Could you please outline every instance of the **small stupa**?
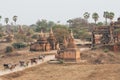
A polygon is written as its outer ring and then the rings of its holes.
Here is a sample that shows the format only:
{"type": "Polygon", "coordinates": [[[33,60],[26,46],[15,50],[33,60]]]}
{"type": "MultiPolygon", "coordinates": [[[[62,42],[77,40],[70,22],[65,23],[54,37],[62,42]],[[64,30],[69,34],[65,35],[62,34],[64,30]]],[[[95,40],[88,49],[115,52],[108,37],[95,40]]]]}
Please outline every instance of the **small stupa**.
{"type": "Polygon", "coordinates": [[[18,33],[20,34],[24,34],[24,32],[21,24],[18,29],[18,33]]]}
{"type": "Polygon", "coordinates": [[[57,47],[57,42],[55,36],[54,36],[52,28],[51,28],[49,33],[48,42],[50,43],[51,49],[51,50],[55,50],[57,47]]]}
{"type": "Polygon", "coordinates": [[[14,39],[14,35],[12,34],[8,34],[6,38],[7,43],[8,42],[12,42],[14,39]]]}
{"type": "MultiPolygon", "coordinates": [[[[78,48],[77,47],[75,43],[72,30],[71,30],[70,34],[66,48],[63,50],[58,51],[57,55],[56,53],[56,58],[58,59],[62,59],[66,61],[79,61],[80,59],[80,49],[78,48]]],[[[66,41],[65,40],[65,42],[66,42],[66,41]]]]}
{"type": "Polygon", "coordinates": [[[41,31],[39,37],[39,38],[36,43],[32,44],[31,43],[30,50],[33,51],[49,51],[50,49],[50,45],[45,36],[42,30],[41,31]]]}

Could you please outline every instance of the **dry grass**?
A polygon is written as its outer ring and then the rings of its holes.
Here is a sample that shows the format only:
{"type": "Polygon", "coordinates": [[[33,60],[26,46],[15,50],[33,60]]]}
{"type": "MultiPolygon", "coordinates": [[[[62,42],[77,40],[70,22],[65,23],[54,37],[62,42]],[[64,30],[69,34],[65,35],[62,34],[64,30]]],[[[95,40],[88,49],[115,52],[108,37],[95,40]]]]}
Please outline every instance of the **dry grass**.
{"type": "Polygon", "coordinates": [[[100,65],[88,65],[72,64],[48,64],[47,63],[31,68],[27,69],[24,71],[22,71],[15,73],[8,75],[10,74],[0,77],[4,80],[119,80],[120,78],[120,64],[108,64],[102,65],[104,64],[100,65]]]}
{"type": "MultiPolygon", "coordinates": [[[[101,50],[96,50],[94,51],[86,51],[81,53],[81,59],[89,61],[88,62],[88,64],[74,64],[70,63],[62,64],[46,64],[48,63],[43,64],[30,68],[26,69],[23,71],[21,71],[6,75],[0,77],[2,80],[120,80],[120,61],[120,53],[119,53],[108,52],[106,53],[101,50]],[[99,61],[103,61],[103,63],[101,64],[95,64],[99,62],[99,61]],[[98,62],[95,61],[98,60],[98,62]]],[[[5,57],[0,58],[0,69],[3,69],[3,65],[1,64],[8,63],[18,63],[20,59],[21,60],[28,60],[33,57],[40,55],[40,53],[39,52],[35,53],[29,53],[29,51],[23,50],[16,52],[8,56],[3,56],[5,57]]]]}
{"type": "Polygon", "coordinates": [[[116,53],[110,51],[108,52],[107,53],[102,50],[93,50],[91,51],[86,51],[81,53],[81,59],[86,60],[89,62],[87,63],[94,64],[120,64],[120,53],[118,53],[120,52],[116,53]]]}

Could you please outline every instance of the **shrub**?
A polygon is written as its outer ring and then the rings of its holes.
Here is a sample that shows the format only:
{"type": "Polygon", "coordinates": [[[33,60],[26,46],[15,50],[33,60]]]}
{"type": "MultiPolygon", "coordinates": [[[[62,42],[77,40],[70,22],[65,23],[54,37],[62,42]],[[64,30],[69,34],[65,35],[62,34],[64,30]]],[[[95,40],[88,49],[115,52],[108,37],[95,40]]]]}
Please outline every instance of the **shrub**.
{"type": "Polygon", "coordinates": [[[109,50],[110,49],[106,48],[103,50],[105,53],[109,52],[109,50]]]}
{"type": "Polygon", "coordinates": [[[4,35],[3,32],[0,32],[0,37],[1,39],[4,35]]]}
{"type": "Polygon", "coordinates": [[[34,39],[38,39],[39,37],[39,35],[35,34],[31,37],[34,39]]]}
{"type": "Polygon", "coordinates": [[[6,49],[6,53],[13,52],[13,47],[11,46],[7,46],[6,49]]]}
{"type": "Polygon", "coordinates": [[[18,43],[13,43],[12,46],[16,49],[24,48],[28,46],[24,43],[20,42],[18,43]]]}
{"type": "Polygon", "coordinates": [[[63,64],[64,62],[61,58],[59,61],[60,64],[63,64]]]}
{"type": "Polygon", "coordinates": [[[28,36],[27,36],[24,34],[15,34],[15,40],[18,42],[29,42],[33,40],[28,36]]]}

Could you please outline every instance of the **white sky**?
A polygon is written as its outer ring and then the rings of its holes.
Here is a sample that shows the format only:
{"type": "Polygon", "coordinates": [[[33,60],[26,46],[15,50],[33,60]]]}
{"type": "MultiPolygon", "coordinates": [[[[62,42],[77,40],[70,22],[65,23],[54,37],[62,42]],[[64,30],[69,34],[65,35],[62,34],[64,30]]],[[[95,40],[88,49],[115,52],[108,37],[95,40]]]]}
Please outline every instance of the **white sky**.
{"type": "MultiPolygon", "coordinates": [[[[61,21],[61,23],[66,23],[67,20],[73,18],[79,17],[83,17],[83,13],[87,11],[88,12],[92,14],[93,12],[97,12],[99,15],[100,16],[99,21],[104,20],[103,17],[103,12],[106,11],[111,11],[115,13],[115,19],[120,16],[120,0],[0,0],[0,14],[3,18],[1,21],[1,23],[4,23],[4,19],[6,17],[10,18],[10,22],[12,22],[12,16],[17,15],[18,17],[17,25],[18,24],[27,24],[29,25],[34,23],[39,19],[44,19],[51,20],[57,22],[57,21],[61,21]]],[[[89,19],[89,21],[94,21],[91,19],[89,19]]]]}

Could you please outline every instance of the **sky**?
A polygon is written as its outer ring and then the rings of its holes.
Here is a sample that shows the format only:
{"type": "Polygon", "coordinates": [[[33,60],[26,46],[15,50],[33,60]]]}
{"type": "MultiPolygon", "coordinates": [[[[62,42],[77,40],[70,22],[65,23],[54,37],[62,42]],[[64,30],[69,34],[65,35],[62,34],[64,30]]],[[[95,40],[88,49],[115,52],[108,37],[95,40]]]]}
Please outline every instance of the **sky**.
{"type": "MultiPolygon", "coordinates": [[[[4,19],[4,18],[8,17],[10,20],[9,24],[10,23],[13,22],[12,19],[13,16],[16,15],[18,16],[17,24],[26,24],[28,25],[36,23],[37,20],[46,19],[46,20],[50,20],[55,22],[60,21],[60,22],[65,24],[68,19],[76,18],[78,17],[82,17],[83,19],[83,15],[85,12],[89,12],[92,16],[92,13],[97,12],[99,15],[99,21],[104,21],[103,14],[104,11],[114,12],[115,13],[115,17],[114,20],[116,20],[120,15],[120,0],[0,0],[0,14],[2,17],[0,23],[5,24],[4,19]]],[[[90,17],[89,21],[92,22],[93,22],[92,17],[90,17]]]]}

